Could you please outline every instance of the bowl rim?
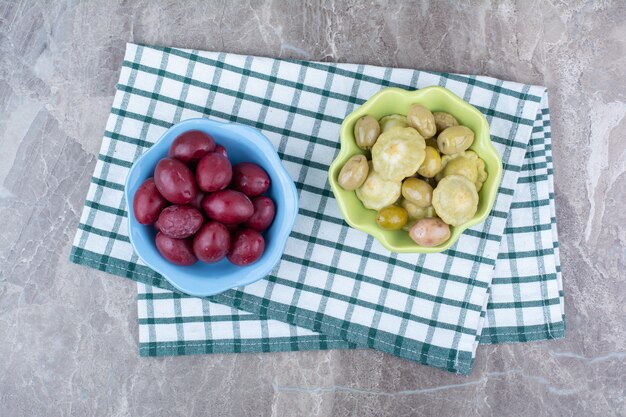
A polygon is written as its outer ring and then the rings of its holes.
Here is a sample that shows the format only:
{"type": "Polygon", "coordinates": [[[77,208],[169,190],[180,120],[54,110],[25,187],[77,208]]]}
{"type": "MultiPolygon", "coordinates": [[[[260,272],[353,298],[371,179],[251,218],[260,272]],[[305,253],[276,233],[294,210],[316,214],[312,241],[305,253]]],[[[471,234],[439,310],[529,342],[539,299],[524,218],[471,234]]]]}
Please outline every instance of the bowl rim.
{"type": "MultiPolygon", "coordinates": [[[[173,287],[182,292],[193,296],[204,297],[218,294],[230,289],[250,284],[267,276],[280,260],[283,254],[287,241],[295,223],[299,210],[298,194],[293,180],[288,173],[270,140],[261,132],[253,127],[233,122],[222,122],[202,117],[186,119],[173,124],[162,134],[156,142],[134,161],[126,177],[124,185],[124,194],[126,201],[129,240],[135,253],[144,264],[167,280],[173,287]],[[279,179],[281,186],[284,190],[285,200],[283,204],[287,213],[285,220],[280,226],[273,239],[281,239],[274,243],[275,250],[270,255],[260,266],[255,263],[241,268],[243,273],[229,285],[216,285],[211,291],[198,291],[180,284],[158,265],[146,260],[139,244],[135,240],[133,229],[137,227],[133,218],[133,212],[132,201],[137,187],[132,187],[130,183],[142,171],[141,162],[152,153],[162,151],[162,147],[169,147],[174,139],[164,141],[168,136],[172,136],[174,131],[184,128],[176,137],[181,133],[198,129],[198,124],[224,129],[239,135],[243,138],[249,138],[250,134],[254,136],[253,146],[259,150],[279,179]]],[[[170,265],[179,268],[174,263],[170,265]]],[[[146,178],[153,176],[149,174],[146,178]]]]}
{"type": "Polygon", "coordinates": [[[344,219],[351,227],[364,232],[375,238],[388,250],[398,253],[436,253],[445,251],[456,243],[465,230],[482,222],[488,217],[493,208],[502,177],[502,159],[491,141],[490,128],[487,119],[477,108],[461,98],[448,89],[440,86],[431,86],[413,90],[407,90],[395,87],[383,88],[372,96],[368,100],[344,118],[340,131],[340,149],[337,155],[329,167],[328,176],[330,185],[340,210],[344,219]],[[434,247],[428,247],[415,245],[409,247],[392,244],[382,237],[382,231],[378,233],[367,230],[352,221],[350,214],[343,199],[338,194],[338,186],[335,177],[344,161],[354,155],[349,149],[349,141],[353,139],[353,134],[350,129],[357,119],[368,114],[382,96],[389,95],[395,95],[410,96],[415,103],[419,103],[422,96],[433,93],[444,95],[450,100],[462,107],[480,120],[480,130],[486,132],[485,150],[479,156],[490,153],[497,161],[495,172],[489,172],[495,180],[493,188],[485,190],[487,205],[487,209],[480,215],[459,226],[454,227],[460,231],[456,237],[452,237],[442,244],[434,247]]]}

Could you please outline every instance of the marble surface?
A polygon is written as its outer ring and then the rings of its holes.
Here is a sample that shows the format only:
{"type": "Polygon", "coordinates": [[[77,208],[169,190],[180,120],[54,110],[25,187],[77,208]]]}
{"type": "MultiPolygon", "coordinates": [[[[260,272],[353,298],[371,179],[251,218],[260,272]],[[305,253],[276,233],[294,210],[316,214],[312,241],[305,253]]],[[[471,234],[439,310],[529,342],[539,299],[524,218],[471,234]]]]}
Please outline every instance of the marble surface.
{"type": "Polygon", "coordinates": [[[279,1],[166,2],[162,1],[60,1],[0,0],[0,347],[0,416],[140,416],[144,415],[287,416],[398,416],[421,415],[454,416],[626,416],[626,412],[626,141],[626,4],[622,1],[425,1],[421,2],[279,1]],[[472,376],[457,376],[371,351],[339,351],[156,358],[138,357],[135,283],[68,263],[68,254],[96,158],[127,41],[280,57],[362,63],[481,74],[548,86],[551,100],[557,205],[566,296],[567,336],[561,341],[480,347],[472,376]]]}

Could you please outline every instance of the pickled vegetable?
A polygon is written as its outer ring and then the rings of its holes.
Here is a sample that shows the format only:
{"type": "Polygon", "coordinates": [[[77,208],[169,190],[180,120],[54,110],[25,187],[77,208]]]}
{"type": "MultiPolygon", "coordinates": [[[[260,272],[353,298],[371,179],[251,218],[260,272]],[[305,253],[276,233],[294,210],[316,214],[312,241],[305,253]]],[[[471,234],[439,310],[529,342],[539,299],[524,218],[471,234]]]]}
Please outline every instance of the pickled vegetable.
{"type": "Polygon", "coordinates": [[[414,104],[409,109],[406,117],[409,126],[414,128],[426,139],[435,136],[437,130],[433,113],[428,109],[422,105],[418,104],[414,104]]]}
{"type": "Polygon", "coordinates": [[[425,218],[416,222],[411,228],[409,234],[412,239],[420,246],[431,247],[440,245],[449,239],[451,235],[450,226],[438,218],[425,218]]]}
{"type": "Polygon", "coordinates": [[[415,178],[407,178],[402,185],[402,196],[407,200],[419,207],[424,208],[432,205],[431,204],[433,189],[430,184],[422,180],[415,178]]]}
{"type": "Polygon", "coordinates": [[[158,219],[159,229],[161,232],[169,237],[179,239],[190,237],[199,230],[203,223],[203,216],[200,211],[193,207],[180,205],[174,205],[166,208],[161,212],[158,219]]]}
{"type": "Polygon", "coordinates": [[[391,230],[400,230],[407,223],[408,217],[407,212],[404,208],[393,205],[382,208],[379,212],[376,217],[376,221],[379,226],[384,229],[391,230]]]}
{"type": "Polygon", "coordinates": [[[269,228],[274,219],[275,213],[275,205],[271,198],[264,196],[258,196],[251,201],[254,207],[254,213],[243,225],[245,227],[259,231],[263,231],[269,228]]]}
{"type": "Polygon", "coordinates": [[[380,125],[377,120],[370,116],[364,116],[357,120],[354,129],[354,136],[356,144],[362,149],[367,150],[373,146],[377,139],[381,131],[380,125]]]}
{"type": "Polygon", "coordinates": [[[394,114],[395,115],[384,116],[379,122],[381,129],[381,133],[389,131],[396,128],[404,128],[408,127],[408,122],[406,117],[402,115],[394,114]]]}
{"type": "Polygon", "coordinates": [[[213,192],[221,190],[227,187],[233,178],[233,171],[230,162],[227,158],[220,154],[212,152],[202,158],[198,164],[196,170],[196,179],[198,186],[202,191],[209,192],[213,192]]]}
{"type": "Polygon", "coordinates": [[[347,191],[352,191],[360,187],[365,181],[369,172],[369,165],[365,156],[363,155],[356,155],[351,157],[342,168],[338,176],[338,184],[347,191]]]}
{"type": "Polygon", "coordinates": [[[270,180],[268,175],[263,168],[256,164],[248,162],[244,162],[236,165],[233,168],[231,187],[233,189],[244,193],[249,197],[254,197],[262,194],[267,191],[270,185],[270,180]]]}
{"type": "Polygon", "coordinates": [[[401,181],[388,181],[382,178],[377,172],[373,170],[370,161],[369,173],[367,178],[363,185],[356,190],[356,195],[366,208],[375,210],[379,210],[386,206],[394,204],[401,194],[401,181]]]}
{"type": "Polygon", "coordinates": [[[238,224],[246,221],[254,214],[254,206],[248,197],[241,192],[228,189],[216,192],[206,196],[202,203],[202,207],[209,218],[216,221],[227,224],[238,224]]]}
{"type": "Polygon", "coordinates": [[[449,155],[465,151],[471,146],[474,140],[474,132],[466,126],[452,126],[440,133],[437,140],[439,150],[444,154],[449,155]]]}
{"type": "Polygon", "coordinates": [[[450,175],[463,175],[475,184],[477,191],[480,191],[484,182],[488,176],[485,167],[484,161],[478,157],[476,153],[472,151],[467,151],[451,155],[447,155],[442,158],[442,171],[435,177],[439,180],[444,177],[450,175]]]}
{"type": "Polygon", "coordinates": [[[432,204],[435,209],[438,216],[446,223],[452,226],[458,226],[472,219],[477,210],[479,198],[476,189],[475,184],[462,175],[452,175],[444,177],[433,191],[432,204]]]}
{"type": "Polygon", "coordinates": [[[430,146],[426,146],[425,151],[425,157],[423,162],[418,170],[418,174],[424,177],[429,178],[433,177],[440,172],[442,164],[441,157],[437,149],[430,146]]]}
{"type": "Polygon", "coordinates": [[[193,175],[190,169],[184,164],[176,159],[170,158],[163,158],[157,164],[154,174],[154,179],[156,187],[161,195],[170,202],[176,204],[188,204],[195,198],[197,190],[193,175]]]}
{"type": "Polygon", "coordinates": [[[149,178],[140,185],[133,198],[133,210],[136,220],[141,224],[148,225],[156,222],[160,213],[169,203],[159,192],[156,186],[153,178],[149,178]]]}
{"type": "Polygon", "coordinates": [[[175,239],[167,236],[161,232],[158,232],[155,239],[156,246],[160,254],[168,261],[177,265],[184,266],[192,265],[198,261],[193,251],[193,245],[191,239],[175,239]]]}
{"type": "Polygon", "coordinates": [[[230,233],[227,228],[223,224],[216,222],[207,222],[196,235],[193,241],[193,251],[196,257],[202,261],[208,263],[214,263],[219,261],[226,257],[231,244],[230,233]]]}
{"type": "Polygon", "coordinates": [[[213,139],[209,134],[199,131],[188,131],[176,137],[169,149],[168,156],[172,158],[175,158],[192,167],[196,165],[200,159],[215,149],[215,143],[213,139]]]}
{"type": "Polygon", "coordinates": [[[440,179],[450,175],[461,175],[467,178],[474,184],[477,180],[478,175],[477,168],[477,156],[474,152],[469,151],[463,152],[452,155],[445,155],[442,159],[442,169],[436,178],[440,179]]]}
{"type": "Polygon", "coordinates": [[[437,134],[440,134],[441,132],[449,127],[456,126],[459,124],[456,118],[449,113],[445,112],[433,112],[434,117],[437,130],[437,134]]]}
{"type": "Polygon", "coordinates": [[[230,262],[236,265],[242,266],[249,265],[257,261],[263,254],[265,247],[265,242],[263,236],[258,231],[250,229],[245,229],[235,232],[227,257],[230,262]]]}
{"type": "Polygon", "coordinates": [[[425,142],[421,135],[413,128],[398,128],[382,133],[372,149],[372,161],[374,170],[378,172],[383,179],[393,181],[400,181],[406,177],[414,175],[420,167],[425,157],[425,142]]]}

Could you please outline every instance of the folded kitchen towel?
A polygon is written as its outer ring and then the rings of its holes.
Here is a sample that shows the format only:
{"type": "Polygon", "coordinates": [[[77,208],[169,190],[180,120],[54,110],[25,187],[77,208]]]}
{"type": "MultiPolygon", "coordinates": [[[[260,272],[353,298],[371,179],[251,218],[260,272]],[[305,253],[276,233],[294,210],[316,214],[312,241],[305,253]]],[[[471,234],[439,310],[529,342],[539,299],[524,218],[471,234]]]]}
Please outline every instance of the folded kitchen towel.
{"type": "Polygon", "coordinates": [[[564,336],[564,314],[554,202],[549,111],[546,88],[482,77],[360,65],[296,61],[128,44],[114,101],[71,255],[71,261],[137,280],[141,355],[169,355],[220,352],[242,352],[369,347],[454,372],[469,374],[477,344],[552,339],[564,336]],[[123,185],[131,164],[173,124],[196,116],[246,124],[260,129],[273,143],[298,189],[301,208],[281,261],[266,279],[203,300],[178,293],[160,276],[145,266],[134,253],[128,239],[123,185]],[[370,236],[349,227],[343,220],[328,184],[326,172],[339,147],[339,127],[344,117],[379,90],[389,86],[414,89],[433,85],[443,85],[479,109],[488,118],[493,142],[503,159],[504,174],[494,207],[486,221],[466,231],[452,249],[440,254],[397,254],[389,252],[370,236]]]}

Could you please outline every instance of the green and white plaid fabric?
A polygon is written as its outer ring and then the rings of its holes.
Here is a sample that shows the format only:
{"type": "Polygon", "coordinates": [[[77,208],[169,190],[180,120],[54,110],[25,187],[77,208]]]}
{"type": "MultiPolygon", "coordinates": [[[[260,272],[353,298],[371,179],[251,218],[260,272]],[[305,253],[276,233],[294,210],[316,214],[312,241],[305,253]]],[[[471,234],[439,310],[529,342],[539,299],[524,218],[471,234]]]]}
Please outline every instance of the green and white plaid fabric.
{"type": "Polygon", "coordinates": [[[72,261],[138,281],[140,353],[147,356],[221,352],[246,352],[369,347],[454,372],[469,373],[477,343],[516,342],[558,338],[564,336],[564,314],[554,204],[549,111],[545,88],[480,77],[358,65],[295,61],[129,44],[98,160],[70,257],[72,261]],[[123,185],[130,165],[175,122],[196,116],[251,125],[261,130],[274,145],[299,190],[300,212],[280,263],[266,279],[204,300],[177,293],[165,280],[140,262],[128,241],[123,185]],[[369,236],[346,226],[327,183],[327,169],[338,150],[339,126],[346,115],[380,89],[389,86],[412,89],[441,84],[483,111],[490,123],[492,139],[504,161],[504,176],[493,211],[485,222],[465,232],[457,244],[443,254],[392,254],[369,236]]]}

